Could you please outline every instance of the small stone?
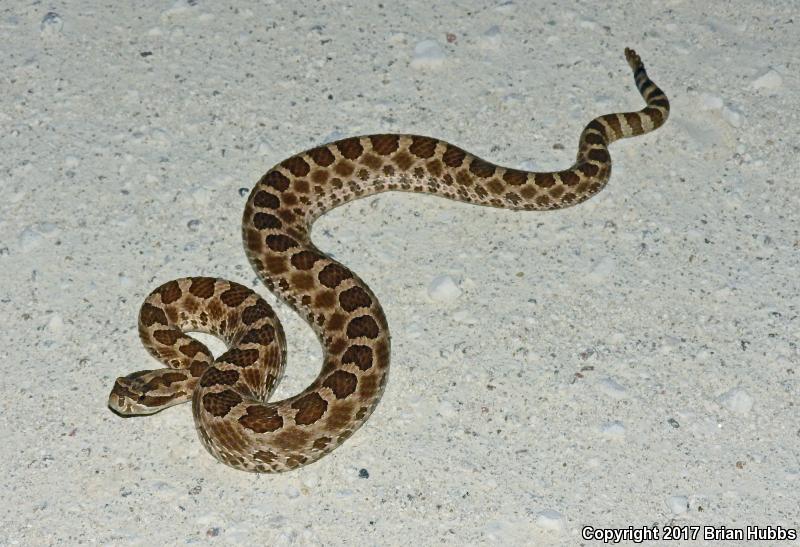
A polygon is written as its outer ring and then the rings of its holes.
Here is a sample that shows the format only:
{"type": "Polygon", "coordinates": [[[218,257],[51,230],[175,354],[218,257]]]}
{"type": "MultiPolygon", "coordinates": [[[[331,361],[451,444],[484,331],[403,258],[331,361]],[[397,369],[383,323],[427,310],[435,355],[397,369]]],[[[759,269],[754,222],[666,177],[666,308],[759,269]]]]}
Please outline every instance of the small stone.
{"type": "Polygon", "coordinates": [[[742,127],[743,119],[743,115],[739,109],[729,105],[723,107],[721,112],[724,119],[732,126],[736,128],[742,127]]]}
{"type": "Polygon", "coordinates": [[[705,93],[702,93],[699,98],[700,98],[700,105],[703,110],[718,110],[722,108],[724,104],[724,102],[721,97],[705,93]]]}
{"type": "Polygon", "coordinates": [[[64,323],[62,317],[57,314],[53,314],[48,322],[47,328],[49,332],[55,335],[59,336],[63,334],[64,327],[64,323]]]}
{"type": "Polygon", "coordinates": [[[257,154],[261,156],[266,156],[274,152],[274,148],[270,142],[262,138],[258,144],[257,150],[257,154]]]}
{"type": "Polygon", "coordinates": [[[516,4],[512,1],[507,1],[502,3],[495,7],[495,11],[500,13],[506,15],[512,14],[516,9],[516,4]]]}
{"type": "Polygon", "coordinates": [[[444,418],[452,418],[457,414],[455,409],[451,403],[447,401],[441,401],[438,407],[438,411],[440,415],[444,418]]]}
{"type": "Polygon", "coordinates": [[[610,257],[604,257],[597,262],[587,276],[587,278],[597,283],[605,281],[613,272],[615,268],[615,261],[610,257]]]}
{"type": "Polygon", "coordinates": [[[434,40],[425,40],[417,43],[414,49],[414,54],[410,64],[411,68],[421,70],[436,69],[441,67],[444,63],[446,57],[444,52],[438,42],[434,40]]]}
{"type": "Polygon", "coordinates": [[[719,396],[718,402],[731,411],[737,414],[744,415],[748,414],[752,408],[753,404],[753,399],[743,388],[734,388],[719,396]]]}
{"type": "Polygon", "coordinates": [[[626,338],[625,334],[621,332],[615,332],[610,335],[609,340],[612,344],[621,344],[625,342],[626,338]]]}
{"type": "Polygon", "coordinates": [[[773,69],[769,69],[769,70],[754,80],[751,85],[756,89],[776,89],[782,85],[782,78],[780,74],[773,69]]]}
{"type": "Polygon", "coordinates": [[[478,320],[466,310],[459,310],[454,312],[451,316],[452,320],[460,323],[464,323],[470,325],[474,325],[478,323],[478,320]]]}
{"type": "Polygon", "coordinates": [[[534,523],[540,529],[552,532],[562,532],[565,528],[565,522],[563,517],[559,512],[552,510],[544,510],[537,513],[534,523]]]}
{"type": "Polygon", "coordinates": [[[620,440],[624,439],[626,430],[625,427],[621,421],[614,421],[603,424],[600,428],[600,432],[604,437],[615,440],[620,440]]]}
{"type": "Polygon", "coordinates": [[[611,378],[604,378],[598,383],[598,387],[605,393],[611,397],[615,399],[621,399],[625,398],[626,394],[626,389],[620,384],[611,378]]]}
{"type": "Polygon", "coordinates": [[[478,41],[479,46],[485,49],[496,49],[501,46],[502,40],[501,31],[499,27],[495,25],[485,31],[478,41]]]}
{"type": "Polygon", "coordinates": [[[44,16],[40,24],[40,30],[43,36],[54,36],[60,34],[63,28],[63,20],[59,14],[51,11],[44,16]]]}
{"type": "Polygon", "coordinates": [[[678,496],[672,496],[666,500],[666,503],[673,515],[679,515],[688,512],[689,504],[687,496],[678,496]]]}
{"type": "Polygon", "coordinates": [[[359,475],[358,473],[359,478],[364,479],[370,478],[369,477],[369,473],[367,469],[363,468],[359,470],[359,475]]]}
{"type": "Polygon", "coordinates": [[[490,541],[501,545],[509,543],[514,531],[511,524],[507,521],[501,520],[493,520],[484,524],[483,531],[484,536],[490,541]]]}
{"type": "Polygon", "coordinates": [[[447,275],[441,275],[432,280],[428,287],[428,294],[430,298],[436,301],[450,301],[454,300],[460,296],[461,290],[452,278],[447,275]]]}
{"type": "Polygon", "coordinates": [[[313,489],[317,487],[319,482],[316,474],[308,473],[302,477],[302,483],[305,488],[309,489],[313,489]]]}
{"type": "Polygon", "coordinates": [[[40,222],[33,225],[29,225],[22,230],[18,236],[17,240],[20,250],[27,252],[37,247],[47,238],[52,239],[59,235],[60,231],[57,225],[50,222],[40,222]]]}
{"type": "Polygon", "coordinates": [[[42,242],[42,235],[29,225],[21,231],[17,239],[21,251],[26,252],[35,248],[42,242]]]}
{"type": "Polygon", "coordinates": [[[186,0],[177,0],[172,6],[165,10],[161,14],[161,20],[168,20],[176,17],[185,15],[194,4],[190,1],[186,0]]]}
{"type": "Polygon", "coordinates": [[[190,195],[195,204],[202,208],[210,203],[212,199],[212,194],[207,188],[203,187],[197,187],[191,191],[190,195]]]}

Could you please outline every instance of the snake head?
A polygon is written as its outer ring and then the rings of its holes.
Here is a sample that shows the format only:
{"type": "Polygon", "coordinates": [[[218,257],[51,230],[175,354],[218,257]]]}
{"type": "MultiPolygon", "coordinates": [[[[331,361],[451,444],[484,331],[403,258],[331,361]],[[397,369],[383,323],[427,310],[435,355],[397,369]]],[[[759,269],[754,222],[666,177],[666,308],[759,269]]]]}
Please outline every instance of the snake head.
{"type": "Polygon", "coordinates": [[[154,414],[168,407],[185,402],[191,399],[192,390],[196,381],[187,370],[160,369],[140,371],[117,379],[108,398],[108,407],[117,414],[123,417],[154,414]]]}

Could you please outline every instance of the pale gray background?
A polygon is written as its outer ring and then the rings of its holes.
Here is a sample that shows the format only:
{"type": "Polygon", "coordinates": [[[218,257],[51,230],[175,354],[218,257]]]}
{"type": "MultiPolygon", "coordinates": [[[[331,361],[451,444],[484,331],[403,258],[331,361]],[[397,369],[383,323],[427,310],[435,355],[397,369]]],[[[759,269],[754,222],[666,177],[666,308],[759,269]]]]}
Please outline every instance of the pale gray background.
{"type": "MultiPolygon", "coordinates": [[[[237,2],[238,9],[208,1],[85,2],[4,2],[0,10],[0,330],[3,334],[0,427],[1,544],[339,544],[478,544],[578,543],[581,526],[668,524],[798,524],[800,474],[798,220],[798,17],[795,2],[613,2],[478,1],[438,2],[237,2]],[[607,190],[585,204],[561,212],[518,214],[414,195],[386,194],[338,209],[316,223],[315,241],[361,275],[381,298],[393,332],[393,369],[386,394],[374,415],[346,445],[313,466],[278,476],[254,476],[221,466],[199,445],[188,405],[149,418],[122,420],[107,410],[106,397],[116,376],[155,366],[138,343],[135,320],[142,298],[164,280],[187,275],[216,275],[245,283],[266,294],[245,260],[239,226],[246,190],[273,164],[299,150],[342,136],[391,131],[435,135],[502,164],[552,170],[570,165],[581,128],[596,114],[642,106],[622,54],[624,46],[635,47],[674,105],[669,123],[653,134],[613,145],[614,174],[607,190]],[[428,298],[427,285],[440,274],[456,280],[462,295],[445,303],[428,298]],[[437,40],[446,56],[437,66],[411,64],[418,41],[437,40]]],[[[290,348],[288,375],[278,395],[295,394],[314,378],[321,363],[320,348],[304,322],[280,306],[290,348]]]]}

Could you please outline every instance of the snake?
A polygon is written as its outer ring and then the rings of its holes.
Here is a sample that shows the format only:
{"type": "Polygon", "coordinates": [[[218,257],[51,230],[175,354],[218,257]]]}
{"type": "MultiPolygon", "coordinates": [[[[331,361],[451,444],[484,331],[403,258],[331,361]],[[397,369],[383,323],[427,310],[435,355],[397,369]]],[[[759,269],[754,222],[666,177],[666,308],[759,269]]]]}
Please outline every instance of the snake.
{"type": "Polygon", "coordinates": [[[285,370],[286,342],[283,329],[271,306],[256,291],[232,281],[210,277],[188,277],[165,282],[146,297],[138,316],[138,331],[143,345],[165,368],[136,372],[117,379],[107,401],[110,409],[121,416],[148,415],[191,400],[195,426],[202,444],[218,460],[238,470],[263,473],[290,471],[316,461],[342,444],[369,419],[386,388],[390,359],[390,334],[385,314],[374,292],[354,272],[316,247],[310,238],[313,221],[330,210],[353,200],[392,190],[436,195],[458,201],[513,210],[549,210],[565,208],[583,202],[604,188],[612,172],[608,145],[619,139],[645,134],[663,125],[669,114],[669,102],[663,91],[651,81],[638,54],[626,47],[625,56],[646,107],[638,111],[602,115],[591,120],[580,135],[576,162],[565,171],[533,172],[496,165],[440,139],[409,134],[382,134],[345,138],[291,156],[267,171],[250,192],[243,212],[242,233],[246,256],[265,287],[307,321],[323,346],[322,366],[316,379],[300,393],[279,401],[269,401],[285,370]],[[216,358],[204,344],[188,335],[191,331],[205,333],[221,338],[227,350],[216,358]]]}

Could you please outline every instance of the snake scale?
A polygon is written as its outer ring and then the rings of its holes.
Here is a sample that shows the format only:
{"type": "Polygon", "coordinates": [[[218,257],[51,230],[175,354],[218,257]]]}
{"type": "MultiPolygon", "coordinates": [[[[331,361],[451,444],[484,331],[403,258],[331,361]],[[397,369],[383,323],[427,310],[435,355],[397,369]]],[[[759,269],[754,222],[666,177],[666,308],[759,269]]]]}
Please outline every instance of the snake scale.
{"type": "Polygon", "coordinates": [[[338,447],[368,419],[384,392],[389,370],[390,336],[385,315],[374,293],[356,274],[315,247],[310,238],[311,225],[321,214],[352,200],[392,190],[432,194],[464,202],[517,210],[550,210],[576,205],[602,190],[609,178],[612,167],[607,145],[619,139],[644,134],[661,126],[667,119],[670,104],[664,93],[649,79],[638,55],[629,48],[624,52],[646,106],[638,112],[614,113],[593,118],[580,135],[577,160],[570,168],[556,172],[529,172],[495,165],[439,139],[413,135],[385,134],[349,138],[326,144],[292,156],[269,170],[252,189],[243,214],[243,238],[247,257],[266,287],[309,321],[325,350],[319,376],[301,393],[280,401],[268,402],[284,371],[286,348],[283,330],[270,306],[254,291],[234,282],[208,277],[182,278],[165,283],[147,296],[139,314],[139,334],[147,350],[168,368],[140,371],[117,379],[109,398],[109,407],[120,415],[150,414],[190,400],[200,440],[213,456],[236,469],[254,472],[281,472],[312,463],[338,447]],[[205,345],[185,334],[192,331],[212,334],[224,340],[228,350],[216,359],[205,345]]]}

